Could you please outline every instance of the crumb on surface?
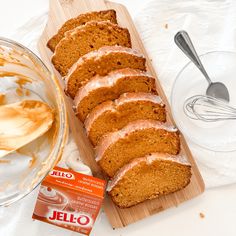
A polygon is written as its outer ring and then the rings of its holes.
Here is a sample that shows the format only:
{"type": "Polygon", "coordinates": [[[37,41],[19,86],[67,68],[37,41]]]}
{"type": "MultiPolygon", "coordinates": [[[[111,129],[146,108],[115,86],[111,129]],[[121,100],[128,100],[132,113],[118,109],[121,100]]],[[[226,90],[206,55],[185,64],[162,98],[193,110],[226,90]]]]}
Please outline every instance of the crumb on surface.
{"type": "Polygon", "coordinates": [[[168,29],[168,24],[167,23],[164,25],[165,29],[168,29]]]}
{"type": "Polygon", "coordinates": [[[200,218],[203,218],[201,219],[205,218],[205,216],[201,211],[199,214],[200,218]]]}

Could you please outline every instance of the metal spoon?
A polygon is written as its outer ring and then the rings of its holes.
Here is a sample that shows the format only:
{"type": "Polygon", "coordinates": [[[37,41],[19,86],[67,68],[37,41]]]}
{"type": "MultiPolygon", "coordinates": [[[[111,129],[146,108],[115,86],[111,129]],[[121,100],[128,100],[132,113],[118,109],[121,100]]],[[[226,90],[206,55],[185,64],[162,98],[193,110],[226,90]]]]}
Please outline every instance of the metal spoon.
{"type": "Polygon", "coordinates": [[[228,90],[224,84],[220,82],[212,82],[206,71],[203,66],[197,54],[189,36],[187,32],[185,31],[180,31],[175,35],[174,39],[177,46],[184,52],[186,56],[188,56],[191,61],[195,64],[202,73],[206,79],[209,85],[206,91],[206,95],[219,99],[229,102],[230,99],[228,90]]]}

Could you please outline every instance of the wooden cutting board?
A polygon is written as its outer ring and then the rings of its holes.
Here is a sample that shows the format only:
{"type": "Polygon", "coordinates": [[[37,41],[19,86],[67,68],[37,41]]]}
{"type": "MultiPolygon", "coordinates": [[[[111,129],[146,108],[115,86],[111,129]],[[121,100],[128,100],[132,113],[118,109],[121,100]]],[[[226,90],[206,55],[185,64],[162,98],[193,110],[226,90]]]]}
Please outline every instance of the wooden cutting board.
{"type": "MultiPolygon", "coordinates": [[[[142,52],[145,56],[147,60],[147,67],[149,72],[156,77],[156,74],[154,70],[131,18],[125,7],[119,4],[102,0],[50,0],[50,6],[48,22],[38,44],[41,57],[44,62],[54,73],[57,77],[63,89],[64,86],[59,73],[55,71],[50,61],[52,54],[50,50],[45,46],[50,37],[55,34],[60,27],[65,21],[82,13],[95,10],[116,9],[119,25],[128,28],[131,35],[133,48],[142,52]]],[[[192,165],[192,176],[190,184],[184,189],[175,193],[152,200],[149,200],[128,209],[121,209],[114,205],[109,196],[106,196],[104,203],[104,210],[113,228],[123,227],[136,221],[164,210],[170,207],[176,206],[181,203],[197,196],[204,191],[204,183],[198,169],[186,143],[182,135],[181,137],[182,151],[188,158],[192,165]]],[[[91,145],[86,136],[82,125],[75,116],[72,110],[72,102],[67,96],[66,98],[70,127],[74,138],[77,144],[82,160],[90,166],[95,176],[102,177],[101,172],[94,159],[94,153],[91,145]]],[[[158,80],[156,82],[159,94],[165,103],[168,113],[167,123],[174,124],[171,114],[169,104],[158,80]]]]}

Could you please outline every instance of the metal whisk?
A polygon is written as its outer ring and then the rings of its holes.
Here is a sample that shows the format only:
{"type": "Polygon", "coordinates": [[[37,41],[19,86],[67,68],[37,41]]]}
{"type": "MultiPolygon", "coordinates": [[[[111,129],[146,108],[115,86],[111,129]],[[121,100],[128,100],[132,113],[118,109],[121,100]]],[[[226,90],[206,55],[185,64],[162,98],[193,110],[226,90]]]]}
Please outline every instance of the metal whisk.
{"type": "Polygon", "coordinates": [[[231,120],[236,119],[236,108],[230,106],[225,102],[220,100],[213,97],[202,95],[196,95],[187,99],[184,104],[184,111],[187,116],[192,119],[205,121],[208,122],[212,122],[226,120],[231,120]]]}

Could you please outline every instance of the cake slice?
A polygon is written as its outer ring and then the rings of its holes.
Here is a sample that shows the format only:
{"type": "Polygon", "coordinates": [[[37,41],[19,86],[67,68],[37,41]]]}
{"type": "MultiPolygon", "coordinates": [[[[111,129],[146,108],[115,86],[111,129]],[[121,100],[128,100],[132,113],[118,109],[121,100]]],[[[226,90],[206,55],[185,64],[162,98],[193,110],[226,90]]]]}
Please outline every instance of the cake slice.
{"type": "Polygon", "coordinates": [[[52,62],[61,75],[65,76],[72,65],[82,56],[91,51],[96,50],[103,46],[107,46],[118,45],[126,47],[131,47],[130,35],[128,30],[110,22],[111,21],[99,21],[101,22],[94,21],[90,21],[84,25],[75,28],[65,33],[65,37],[60,41],[56,47],[52,58],[52,62]]]}
{"type": "Polygon", "coordinates": [[[75,18],[70,19],[64,23],[60,29],[58,30],[57,34],[52,37],[48,42],[47,45],[50,49],[50,50],[54,52],[55,49],[60,40],[64,37],[65,32],[66,32],[73,29],[77,27],[85,24],[90,21],[105,21],[109,20],[111,22],[115,24],[117,24],[116,13],[114,10],[105,10],[103,11],[98,11],[90,12],[83,14],[81,14],[75,18]]]}
{"type": "Polygon", "coordinates": [[[105,46],[97,50],[88,53],[79,59],[72,67],[69,71],[67,76],[65,78],[66,86],[65,91],[69,96],[73,98],[80,87],[87,83],[90,79],[96,75],[105,76],[110,72],[117,69],[130,68],[146,71],[145,62],[146,61],[143,55],[136,51],[130,48],[119,46],[105,46]]]}
{"type": "Polygon", "coordinates": [[[102,137],[109,132],[113,132],[119,130],[125,126],[130,122],[135,121],[141,119],[150,119],[165,122],[166,118],[165,106],[162,102],[161,97],[151,94],[138,92],[140,93],[126,93],[120,96],[120,98],[114,101],[108,101],[101,104],[94,108],[87,118],[85,122],[85,126],[87,134],[90,140],[95,147],[102,137]]]}
{"type": "Polygon", "coordinates": [[[178,154],[180,150],[180,140],[179,136],[178,131],[175,127],[167,125],[167,124],[152,120],[139,120],[130,123],[122,129],[118,131],[110,133],[102,139],[99,143],[97,147],[96,154],[96,160],[102,169],[109,177],[113,177],[116,172],[123,166],[135,158],[141,157],[151,153],[158,152],[168,153],[174,155],[178,154]]]}
{"type": "Polygon", "coordinates": [[[184,188],[190,183],[191,173],[191,164],[187,161],[185,156],[173,156],[168,154],[158,153],[154,153],[147,156],[135,159],[130,163],[126,165],[121,169],[116,174],[114,178],[108,185],[107,191],[111,197],[115,204],[122,208],[130,207],[146,200],[151,199],[177,191],[184,188]]]}
{"type": "Polygon", "coordinates": [[[105,101],[117,99],[121,94],[128,92],[146,92],[146,93],[150,92],[156,94],[155,79],[151,76],[145,72],[138,70],[130,69],[126,68],[126,69],[117,70],[110,73],[106,77],[100,76],[96,76],[78,91],[74,100],[75,107],[75,111],[78,117],[83,122],[87,116],[92,110],[94,108],[101,103],[105,101]]]}

